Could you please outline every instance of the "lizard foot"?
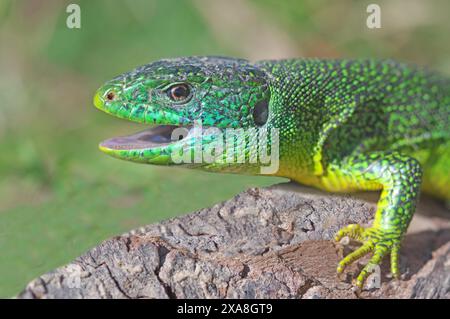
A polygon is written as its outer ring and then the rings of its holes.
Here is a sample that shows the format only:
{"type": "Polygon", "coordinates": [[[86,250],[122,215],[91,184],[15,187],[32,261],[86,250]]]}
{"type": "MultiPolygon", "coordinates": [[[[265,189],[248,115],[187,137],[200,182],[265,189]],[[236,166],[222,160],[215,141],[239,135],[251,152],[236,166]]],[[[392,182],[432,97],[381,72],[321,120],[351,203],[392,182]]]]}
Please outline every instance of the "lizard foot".
{"type": "Polygon", "coordinates": [[[361,289],[363,286],[365,281],[370,274],[373,273],[380,264],[384,256],[390,253],[391,261],[391,272],[393,277],[398,278],[399,276],[398,259],[400,244],[400,238],[391,233],[372,227],[365,228],[357,224],[351,224],[344,227],[338,231],[334,239],[339,242],[342,238],[347,236],[363,244],[360,247],[342,259],[339,263],[337,269],[337,273],[342,273],[347,266],[371,252],[374,253],[369,261],[360,272],[356,280],[356,286],[361,289]]]}

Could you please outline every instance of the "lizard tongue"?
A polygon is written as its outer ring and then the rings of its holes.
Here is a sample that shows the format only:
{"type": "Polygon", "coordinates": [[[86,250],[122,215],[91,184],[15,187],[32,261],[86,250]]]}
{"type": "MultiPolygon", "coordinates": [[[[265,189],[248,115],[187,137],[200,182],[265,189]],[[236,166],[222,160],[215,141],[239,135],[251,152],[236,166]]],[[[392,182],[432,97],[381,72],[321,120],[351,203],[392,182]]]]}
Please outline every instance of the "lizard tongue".
{"type": "MultiPolygon", "coordinates": [[[[143,149],[149,149],[149,148],[165,146],[170,144],[177,140],[172,140],[172,133],[175,128],[179,128],[177,126],[167,125],[160,125],[162,126],[153,127],[132,135],[119,137],[115,137],[104,141],[100,144],[101,147],[109,149],[120,150],[143,149]]],[[[179,136],[178,139],[184,138],[187,134],[188,130],[186,128],[186,132],[185,136],[179,136]]]]}

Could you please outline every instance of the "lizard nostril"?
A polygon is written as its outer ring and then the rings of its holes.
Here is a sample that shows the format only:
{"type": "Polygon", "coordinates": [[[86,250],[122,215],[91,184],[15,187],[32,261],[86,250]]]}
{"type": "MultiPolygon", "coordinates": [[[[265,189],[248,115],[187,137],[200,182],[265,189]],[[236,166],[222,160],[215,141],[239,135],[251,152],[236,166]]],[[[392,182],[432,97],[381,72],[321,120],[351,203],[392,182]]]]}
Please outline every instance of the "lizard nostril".
{"type": "Polygon", "coordinates": [[[107,93],[106,98],[109,101],[113,101],[116,97],[116,95],[114,91],[111,91],[107,93]]]}

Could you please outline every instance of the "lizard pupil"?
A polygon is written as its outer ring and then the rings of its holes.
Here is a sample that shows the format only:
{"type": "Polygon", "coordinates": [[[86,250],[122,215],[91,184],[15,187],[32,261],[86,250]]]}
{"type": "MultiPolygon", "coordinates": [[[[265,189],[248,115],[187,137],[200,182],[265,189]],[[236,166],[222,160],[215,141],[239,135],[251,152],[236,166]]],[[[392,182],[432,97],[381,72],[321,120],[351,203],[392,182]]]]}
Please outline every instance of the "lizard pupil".
{"type": "Polygon", "coordinates": [[[168,94],[171,99],[175,101],[180,101],[186,99],[189,95],[190,93],[189,88],[187,85],[183,84],[179,84],[172,87],[168,90],[168,94]]]}

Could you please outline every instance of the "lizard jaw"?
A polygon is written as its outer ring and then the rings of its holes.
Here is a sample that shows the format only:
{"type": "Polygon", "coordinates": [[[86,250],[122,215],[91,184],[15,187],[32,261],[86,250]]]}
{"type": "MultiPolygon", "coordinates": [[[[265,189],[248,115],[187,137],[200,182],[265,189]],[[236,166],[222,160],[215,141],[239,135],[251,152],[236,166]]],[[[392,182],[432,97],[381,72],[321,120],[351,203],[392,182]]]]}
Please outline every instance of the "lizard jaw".
{"type": "Polygon", "coordinates": [[[192,139],[191,127],[186,126],[164,125],[150,128],[140,132],[131,135],[111,138],[104,141],[99,145],[99,149],[103,152],[113,157],[124,160],[136,162],[160,165],[169,165],[180,164],[174,162],[172,156],[176,152],[185,149],[192,139]]]}

